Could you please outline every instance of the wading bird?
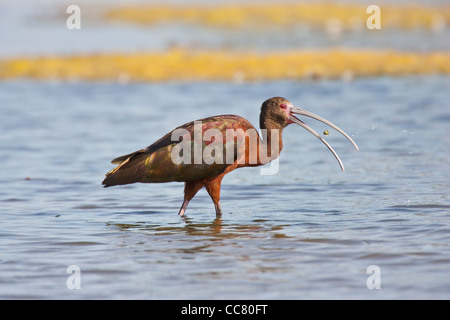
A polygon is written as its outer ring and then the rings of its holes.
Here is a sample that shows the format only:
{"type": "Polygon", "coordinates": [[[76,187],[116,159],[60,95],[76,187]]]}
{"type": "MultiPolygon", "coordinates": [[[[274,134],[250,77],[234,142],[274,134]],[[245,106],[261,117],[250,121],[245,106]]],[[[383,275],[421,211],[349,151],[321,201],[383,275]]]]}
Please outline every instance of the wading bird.
{"type": "Polygon", "coordinates": [[[205,187],[215,206],[216,215],[221,216],[220,195],[221,181],[226,174],[240,167],[265,165],[278,157],[283,147],[282,138],[282,130],[291,123],[296,123],[311,133],[323,142],[334,155],[343,171],[343,164],[334,150],[320,135],[298,118],[294,114],[313,118],[326,124],[344,135],[358,151],[356,143],[341,129],[329,121],[308,111],[296,107],[285,98],[274,97],[267,100],[262,104],[260,116],[261,137],[247,119],[234,115],[226,115],[214,116],[187,123],[173,130],[148,147],[132,153],[116,158],[111,162],[119,166],[107,173],[102,184],[106,187],[142,182],[142,183],[185,182],[184,199],[178,215],[184,215],[189,202],[201,188],[205,187]]]}

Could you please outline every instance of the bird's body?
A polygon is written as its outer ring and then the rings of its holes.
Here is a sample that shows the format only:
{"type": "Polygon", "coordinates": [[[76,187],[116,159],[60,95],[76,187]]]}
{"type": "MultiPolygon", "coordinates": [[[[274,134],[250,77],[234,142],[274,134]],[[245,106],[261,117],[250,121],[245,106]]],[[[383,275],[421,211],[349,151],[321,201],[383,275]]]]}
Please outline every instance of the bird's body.
{"type": "Polygon", "coordinates": [[[277,158],[283,147],[282,138],[282,130],[289,124],[294,122],[302,126],[317,136],[328,146],[343,167],[334,151],[320,136],[298,119],[293,116],[294,112],[315,118],[330,125],[346,136],[357,148],[355,143],[341,130],[324,119],[303,110],[295,108],[287,99],[275,97],[265,101],[261,109],[260,126],[263,133],[261,137],[255,128],[249,121],[242,117],[234,115],[223,115],[210,117],[187,123],[176,128],[148,147],[127,155],[116,158],[111,163],[119,165],[107,173],[102,185],[106,187],[140,182],[144,183],[185,182],[184,200],[178,214],[183,215],[189,202],[201,188],[205,187],[214,203],[217,216],[221,214],[220,199],[220,187],[224,175],[240,167],[263,165],[277,158]]]}

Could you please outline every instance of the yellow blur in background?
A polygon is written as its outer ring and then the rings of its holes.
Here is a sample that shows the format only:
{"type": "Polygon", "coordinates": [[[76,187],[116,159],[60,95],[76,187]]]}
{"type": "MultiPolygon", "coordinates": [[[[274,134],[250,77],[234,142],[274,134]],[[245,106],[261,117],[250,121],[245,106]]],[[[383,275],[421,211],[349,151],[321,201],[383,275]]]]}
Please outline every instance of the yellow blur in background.
{"type": "MultiPolygon", "coordinates": [[[[0,79],[20,78],[128,82],[133,81],[187,81],[196,80],[247,81],[293,79],[341,78],[347,80],[357,77],[390,75],[395,76],[437,73],[450,74],[450,51],[422,52],[392,50],[388,48],[363,49],[330,48],[312,49],[290,48],[279,50],[244,50],[232,47],[222,50],[197,47],[193,48],[174,47],[163,51],[112,53],[107,52],[94,54],[59,56],[19,57],[0,59],[0,79]]],[[[299,24],[319,29],[333,33],[349,32],[362,29],[370,36],[370,32],[380,32],[366,30],[366,20],[369,16],[365,6],[354,4],[339,5],[331,3],[265,4],[259,5],[254,4],[219,6],[169,6],[165,5],[143,6],[128,6],[116,8],[105,8],[101,16],[105,23],[114,22],[141,24],[157,27],[158,23],[174,22],[184,24],[196,24],[212,28],[224,28],[236,32],[247,29],[263,33],[268,28],[276,28],[285,33],[299,24]]],[[[381,6],[381,24],[383,29],[424,29],[438,32],[444,30],[450,19],[450,8],[436,8],[416,6],[381,6]]]]}
{"type": "MultiPolygon", "coordinates": [[[[312,2],[310,3],[272,3],[233,5],[209,6],[169,6],[165,5],[147,6],[125,6],[105,11],[104,15],[107,19],[145,24],[152,24],[160,22],[172,21],[201,24],[209,26],[233,28],[254,27],[263,28],[268,26],[291,27],[300,24],[306,24],[312,26],[325,28],[336,21],[345,29],[357,29],[365,26],[367,5],[355,4],[318,3],[312,2]]],[[[450,22],[450,8],[437,8],[414,5],[400,6],[382,5],[383,28],[439,28],[441,24],[450,22]]]]}
{"type": "Polygon", "coordinates": [[[425,53],[427,54],[389,51],[342,50],[292,51],[277,53],[238,53],[218,51],[191,52],[181,49],[173,49],[166,52],[158,53],[112,54],[59,57],[19,58],[0,62],[0,78],[21,78],[79,80],[112,80],[122,82],[134,81],[209,80],[249,81],[262,80],[336,78],[350,80],[354,77],[391,75],[400,76],[411,74],[450,73],[450,53],[425,53]]]}

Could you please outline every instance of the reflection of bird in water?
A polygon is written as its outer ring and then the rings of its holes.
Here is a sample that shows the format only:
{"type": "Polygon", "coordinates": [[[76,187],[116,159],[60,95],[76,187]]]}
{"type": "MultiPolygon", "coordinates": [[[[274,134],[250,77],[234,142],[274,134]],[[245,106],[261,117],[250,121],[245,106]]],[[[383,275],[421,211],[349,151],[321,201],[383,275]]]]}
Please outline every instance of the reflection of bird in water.
{"type": "Polygon", "coordinates": [[[184,200],[179,212],[180,215],[184,215],[189,202],[201,188],[205,187],[215,205],[216,215],[221,216],[220,195],[221,182],[225,174],[241,167],[264,165],[277,158],[283,147],[282,138],[282,130],[291,123],[296,123],[307,130],[318,138],[326,145],[336,158],[343,171],[342,162],[329,144],[317,133],[294,115],[296,114],[313,118],[330,126],[342,134],[358,149],[356,143],[341,129],[327,120],[312,113],[296,107],[286,99],[279,97],[275,97],[267,100],[262,104],[260,116],[260,127],[266,134],[260,137],[255,128],[244,118],[234,115],[226,115],[214,116],[187,123],[170,132],[148,147],[130,154],[116,158],[111,162],[119,166],[107,173],[102,185],[106,187],[140,182],[145,183],[170,182],[174,181],[185,182],[184,195],[184,200]],[[190,151],[190,154],[183,154],[183,158],[188,161],[173,161],[174,150],[190,151]],[[228,161],[215,161],[226,154],[228,159],[228,154],[232,154],[233,158],[228,161]],[[214,161],[210,161],[205,156],[208,149],[214,161]],[[195,152],[199,152],[202,159],[197,162],[195,152]],[[202,138],[196,143],[196,133],[200,133],[202,138]],[[174,134],[180,132],[178,140],[174,140],[174,134]],[[233,135],[230,140],[226,133],[231,131],[233,135]],[[256,138],[252,142],[252,133],[256,138]],[[207,140],[206,135],[211,135],[207,140]]]}

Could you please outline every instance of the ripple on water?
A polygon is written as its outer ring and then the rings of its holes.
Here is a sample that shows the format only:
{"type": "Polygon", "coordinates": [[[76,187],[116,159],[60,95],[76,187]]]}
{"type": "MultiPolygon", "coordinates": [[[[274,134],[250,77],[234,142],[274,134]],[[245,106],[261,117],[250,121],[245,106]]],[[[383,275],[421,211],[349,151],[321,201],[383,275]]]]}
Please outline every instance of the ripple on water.
{"type": "Polygon", "coordinates": [[[0,104],[9,117],[0,117],[0,124],[9,122],[8,135],[0,136],[0,147],[9,154],[3,159],[0,196],[2,224],[0,247],[2,262],[0,293],[1,297],[66,298],[207,298],[274,298],[445,298],[449,297],[448,282],[450,235],[447,173],[449,149],[445,146],[445,122],[432,120],[447,113],[448,90],[437,94],[433,88],[447,78],[437,77],[412,79],[358,79],[351,83],[331,82],[288,82],[241,84],[212,83],[192,84],[95,84],[6,83],[0,87],[0,99],[7,97],[8,104],[0,104]],[[257,111],[262,95],[287,95],[317,113],[334,119],[362,145],[359,153],[350,153],[347,144],[334,143],[331,130],[329,140],[347,166],[345,174],[339,171],[330,153],[313,137],[298,128],[288,129],[278,175],[261,177],[258,170],[242,169],[225,177],[223,183],[222,206],[224,213],[220,219],[215,219],[214,208],[206,192],[200,192],[190,203],[186,217],[177,216],[183,197],[183,184],[148,184],[104,189],[100,184],[114,157],[144,147],[175,126],[192,119],[224,112],[244,114],[255,124],[259,121],[257,111]],[[82,291],[66,290],[67,265],[78,264],[82,272],[82,291]],[[367,290],[367,266],[377,264],[382,271],[382,290],[367,290]],[[427,97],[437,106],[422,112],[413,101],[427,97]],[[401,133],[407,123],[414,125],[414,134],[401,133]],[[395,134],[401,135],[401,150],[396,150],[395,134]],[[201,103],[210,106],[208,110],[197,107],[201,103]],[[237,104],[230,104],[230,91],[237,104]],[[173,107],[183,100],[183,108],[173,107]]]}

